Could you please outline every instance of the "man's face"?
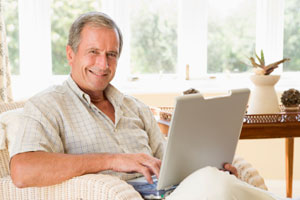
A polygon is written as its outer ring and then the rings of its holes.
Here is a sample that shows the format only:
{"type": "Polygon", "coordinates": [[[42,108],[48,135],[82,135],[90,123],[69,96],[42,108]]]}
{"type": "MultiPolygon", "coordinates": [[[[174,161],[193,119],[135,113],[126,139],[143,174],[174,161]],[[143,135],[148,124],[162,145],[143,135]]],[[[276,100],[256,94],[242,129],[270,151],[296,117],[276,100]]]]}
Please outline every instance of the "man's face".
{"type": "Polygon", "coordinates": [[[102,27],[101,28],[92,26],[86,25],[81,32],[80,41],[77,52],[76,53],[72,50],[70,46],[67,46],[67,56],[69,64],[71,67],[71,75],[73,79],[81,89],[85,92],[89,94],[100,92],[102,92],[113,78],[115,74],[117,64],[119,55],[119,41],[117,32],[113,29],[102,27]]]}

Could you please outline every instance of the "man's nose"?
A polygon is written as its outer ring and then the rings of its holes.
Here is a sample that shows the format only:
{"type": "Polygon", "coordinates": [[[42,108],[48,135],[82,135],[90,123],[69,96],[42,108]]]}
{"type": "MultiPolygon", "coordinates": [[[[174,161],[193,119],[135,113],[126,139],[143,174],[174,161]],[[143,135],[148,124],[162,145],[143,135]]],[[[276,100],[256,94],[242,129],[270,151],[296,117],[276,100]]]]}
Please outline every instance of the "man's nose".
{"type": "Polygon", "coordinates": [[[98,66],[103,70],[107,69],[109,65],[108,64],[107,58],[105,54],[99,54],[96,58],[96,66],[98,66]]]}

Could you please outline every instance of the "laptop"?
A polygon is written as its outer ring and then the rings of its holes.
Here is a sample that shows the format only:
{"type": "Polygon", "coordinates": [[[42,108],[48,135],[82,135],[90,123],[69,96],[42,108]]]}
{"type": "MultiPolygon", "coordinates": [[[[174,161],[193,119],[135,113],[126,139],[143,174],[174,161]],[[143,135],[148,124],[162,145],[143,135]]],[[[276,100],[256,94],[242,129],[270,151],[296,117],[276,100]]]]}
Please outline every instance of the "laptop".
{"type": "Polygon", "coordinates": [[[182,180],[195,171],[206,166],[213,166],[222,169],[224,163],[232,163],[239,138],[243,122],[243,118],[246,111],[250,90],[248,89],[237,89],[229,91],[227,95],[205,98],[200,94],[192,94],[177,97],[174,112],[171,121],[168,136],[168,141],[162,161],[162,165],[160,170],[159,181],[153,176],[153,184],[149,184],[144,177],[127,181],[146,199],[159,199],[163,198],[173,191],[182,180]]]}

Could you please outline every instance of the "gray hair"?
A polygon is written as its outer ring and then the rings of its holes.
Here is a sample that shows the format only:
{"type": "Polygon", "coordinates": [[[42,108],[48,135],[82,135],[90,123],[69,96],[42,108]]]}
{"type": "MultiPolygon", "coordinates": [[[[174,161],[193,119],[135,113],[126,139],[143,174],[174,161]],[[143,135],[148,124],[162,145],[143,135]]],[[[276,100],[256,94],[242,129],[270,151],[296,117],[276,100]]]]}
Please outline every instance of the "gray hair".
{"type": "Polygon", "coordinates": [[[115,22],[107,15],[103,13],[99,12],[90,12],[83,14],[76,19],[73,23],[70,29],[69,34],[68,45],[71,46],[72,50],[75,52],[77,52],[80,41],[80,36],[83,29],[85,25],[90,25],[96,27],[104,27],[116,30],[118,34],[119,40],[119,56],[120,56],[122,49],[123,43],[123,39],[122,34],[119,28],[115,22]]]}

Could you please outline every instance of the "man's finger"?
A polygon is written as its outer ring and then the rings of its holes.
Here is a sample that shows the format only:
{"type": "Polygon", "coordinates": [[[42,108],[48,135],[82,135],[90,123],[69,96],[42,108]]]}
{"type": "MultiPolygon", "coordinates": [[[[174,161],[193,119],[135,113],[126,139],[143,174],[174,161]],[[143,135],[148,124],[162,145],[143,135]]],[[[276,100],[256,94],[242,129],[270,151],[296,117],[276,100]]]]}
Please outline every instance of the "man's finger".
{"type": "Polygon", "coordinates": [[[160,161],[158,159],[154,159],[156,160],[151,161],[149,165],[151,171],[155,174],[157,178],[159,178],[160,168],[160,163],[159,165],[160,161]]]}
{"type": "Polygon", "coordinates": [[[142,173],[146,179],[148,183],[153,184],[152,176],[151,175],[150,171],[147,167],[143,166],[142,166],[140,171],[141,175],[142,173]]]}
{"type": "Polygon", "coordinates": [[[158,179],[159,175],[161,162],[159,159],[146,155],[144,158],[144,159],[141,164],[149,168],[150,171],[157,176],[158,179]]]}
{"type": "Polygon", "coordinates": [[[235,167],[228,163],[227,163],[225,164],[224,165],[224,169],[228,171],[232,174],[236,176],[237,178],[238,176],[237,169],[235,167]]]}

